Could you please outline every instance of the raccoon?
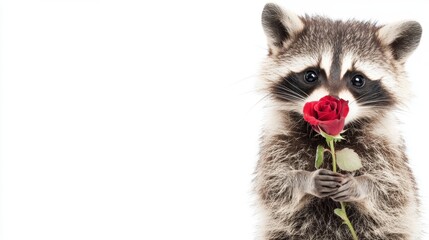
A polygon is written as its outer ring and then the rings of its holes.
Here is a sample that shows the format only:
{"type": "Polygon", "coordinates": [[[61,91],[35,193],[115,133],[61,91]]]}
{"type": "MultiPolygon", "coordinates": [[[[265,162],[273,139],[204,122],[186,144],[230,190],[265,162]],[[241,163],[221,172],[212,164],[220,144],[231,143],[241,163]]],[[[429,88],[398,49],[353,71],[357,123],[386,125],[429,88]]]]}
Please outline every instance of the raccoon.
{"type": "Polygon", "coordinates": [[[356,20],[340,21],[318,16],[298,16],[274,4],[267,4],[262,11],[262,25],[267,38],[269,51],[261,69],[261,88],[267,96],[266,116],[260,142],[260,156],[256,167],[254,185],[263,219],[261,225],[261,239],[278,240],[294,239],[337,240],[352,239],[347,227],[338,216],[334,215],[334,209],[339,207],[339,201],[345,202],[348,215],[360,239],[376,240],[381,239],[391,240],[420,239],[419,198],[415,179],[408,163],[404,141],[400,134],[396,111],[405,107],[410,93],[404,66],[407,59],[419,44],[422,32],[420,24],[414,21],[405,21],[384,25],[356,20]],[[324,138],[319,135],[303,120],[302,110],[305,102],[318,100],[326,94],[348,100],[350,108],[343,135],[346,140],[336,143],[336,149],[351,148],[360,156],[363,167],[351,174],[332,172],[328,153],[322,169],[316,170],[314,165],[315,153],[318,144],[326,144],[324,138]]]}

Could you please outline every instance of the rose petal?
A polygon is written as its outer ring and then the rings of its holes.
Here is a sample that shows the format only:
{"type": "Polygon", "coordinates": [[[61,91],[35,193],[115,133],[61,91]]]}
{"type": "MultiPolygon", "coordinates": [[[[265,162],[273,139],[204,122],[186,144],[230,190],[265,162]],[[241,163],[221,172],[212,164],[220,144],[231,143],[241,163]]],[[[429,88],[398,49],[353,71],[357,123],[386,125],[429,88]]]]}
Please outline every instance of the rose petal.
{"type": "Polygon", "coordinates": [[[318,116],[318,120],[323,121],[327,121],[337,119],[337,114],[334,112],[326,112],[324,113],[320,113],[318,116]]]}
{"type": "Polygon", "coordinates": [[[344,126],[345,118],[340,118],[342,119],[338,119],[327,121],[320,121],[318,125],[323,131],[332,136],[336,136],[337,135],[343,130],[344,126]]]}
{"type": "Polygon", "coordinates": [[[320,107],[319,111],[328,112],[332,112],[334,108],[333,109],[331,104],[324,104],[324,105],[320,107]]]}
{"type": "Polygon", "coordinates": [[[345,118],[348,115],[349,111],[348,101],[346,101],[342,99],[340,99],[342,108],[341,109],[339,113],[340,113],[340,116],[345,118]]]}
{"type": "Polygon", "coordinates": [[[314,109],[314,105],[318,102],[314,101],[316,102],[307,102],[304,106],[303,110],[304,116],[304,120],[308,122],[312,125],[316,125],[318,124],[318,120],[316,119],[317,115],[317,113],[314,109]]]}

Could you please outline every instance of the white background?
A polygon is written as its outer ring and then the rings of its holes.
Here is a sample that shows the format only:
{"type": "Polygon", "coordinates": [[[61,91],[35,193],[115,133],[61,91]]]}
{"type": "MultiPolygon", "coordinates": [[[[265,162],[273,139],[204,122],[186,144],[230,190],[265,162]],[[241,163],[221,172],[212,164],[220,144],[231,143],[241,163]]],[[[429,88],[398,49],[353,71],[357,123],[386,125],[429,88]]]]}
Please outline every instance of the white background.
{"type": "MultiPolygon", "coordinates": [[[[260,23],[260,15],[265,1],[156,1],[104,0],[6,0],[1,2],[0,27],[0,240],[31,239],[254,239],[256,222],[251,191],[252,174],[257,158],[262,106],[258,102],[261,97],[254,92],[259,65],[266,54],[265,38],[260,23]]],[[[352,18],[377,20],[381,23],[413,18],[423,25],[424,33],[420,47],[407,64],[415,95],[409,111],[404,112],[404,126],[411,162],[419,183],[425,222],[429,220],[428,209],[429,190],[425,182],[429,181],[427,149],[428,130],[426,121],[429,77],[426,57],[429,41],[425,34],[429,27],[425,1],[301,1],[283,2],[289,9],[300,14],[315,13],[342,19],[352,18]]]]}

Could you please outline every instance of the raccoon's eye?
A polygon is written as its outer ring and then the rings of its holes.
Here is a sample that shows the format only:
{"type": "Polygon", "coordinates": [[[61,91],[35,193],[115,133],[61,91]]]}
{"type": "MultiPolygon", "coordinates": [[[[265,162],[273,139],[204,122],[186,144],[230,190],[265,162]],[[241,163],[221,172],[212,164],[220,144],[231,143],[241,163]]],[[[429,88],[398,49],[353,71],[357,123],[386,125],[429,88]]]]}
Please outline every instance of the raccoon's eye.
{"type": "Polygon", "coordinates": [[[318,80],[318,76],[316,72],[312,70],[308,70],[307,72],[306,70],[304,77],[305,81],[310,82],[308,83],[312,83],[318,80]]]}
{"type": "Polygon", "coordinates": [[[352,85],[358,88],[360,88],[364,86],[365,84],[365,78],[361,75],[356,75],[352,77],[351,81],[352,85]]]}

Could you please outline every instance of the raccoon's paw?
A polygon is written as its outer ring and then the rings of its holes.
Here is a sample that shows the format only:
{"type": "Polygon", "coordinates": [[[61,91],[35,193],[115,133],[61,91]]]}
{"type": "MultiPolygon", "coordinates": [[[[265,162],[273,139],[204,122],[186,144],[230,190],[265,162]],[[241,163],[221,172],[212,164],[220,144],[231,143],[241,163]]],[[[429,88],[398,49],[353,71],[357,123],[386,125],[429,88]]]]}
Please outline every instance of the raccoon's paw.
{"type": "Polygon", "coordinates": [[[307,190],[307,194],[308,193],[320,198],[328,197],[337,192],[341,186],[341,182],[343,182],[344,178],[343,174],[336,173],[329,170],[324,169],[320,169],[311,173],[307,190]]]}
{"type": "Polygon", "coordinates": [[[360,177],[353,177],[352,175],[348,174],[346,175],[342,175],[345,177],[341,184],[341,188],[340,186],[335,193],[331,194],[331,199],[338,202],[353,202],[360,201],[365,198],[366,194],[362,185],[358,178],[360,177]]]}

